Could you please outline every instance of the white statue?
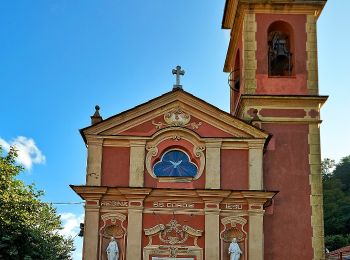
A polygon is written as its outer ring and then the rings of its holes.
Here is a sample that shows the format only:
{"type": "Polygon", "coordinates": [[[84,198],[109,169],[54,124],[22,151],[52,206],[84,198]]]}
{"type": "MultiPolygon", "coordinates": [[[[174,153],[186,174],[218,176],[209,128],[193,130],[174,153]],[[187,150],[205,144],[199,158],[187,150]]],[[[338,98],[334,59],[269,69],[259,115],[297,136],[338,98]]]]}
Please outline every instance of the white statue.
{"type": "Polygon", "coordinates": [[[240,254],[241,256],[242,252],[237,242],[236,238],[233,238],[232,243],[231,241],[228,251],[229,256],[230,254],[230,260],[239,260],[240,258],[240,254]]]}
{"type": "Polygon", "coordinates": [[[118,245],[114,237],[111,237],[111,240],[106,250],[107,254],[107,256],[108,260],[118,260],[119,258],[119,250],[118,245]]]}

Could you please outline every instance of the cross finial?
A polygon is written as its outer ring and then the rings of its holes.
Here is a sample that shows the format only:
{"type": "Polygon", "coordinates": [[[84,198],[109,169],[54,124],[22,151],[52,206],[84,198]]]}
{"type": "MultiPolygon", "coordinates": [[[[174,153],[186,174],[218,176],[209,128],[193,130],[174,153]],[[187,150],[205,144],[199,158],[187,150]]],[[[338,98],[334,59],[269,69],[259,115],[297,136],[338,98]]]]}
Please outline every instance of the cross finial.
{"type": "Polygon", "coordinates": [[[177,84],[173,85],[173,90],[180,89],[182,89],[182,85],[180,83],[180,76],[182,76],[186,73],[185,72],[184,70],[181,70],[181,65],[180,67],[179,65],[175,67],[177,68],[172,70],[172,74],[176,75],[176,83],[177,84]]]}

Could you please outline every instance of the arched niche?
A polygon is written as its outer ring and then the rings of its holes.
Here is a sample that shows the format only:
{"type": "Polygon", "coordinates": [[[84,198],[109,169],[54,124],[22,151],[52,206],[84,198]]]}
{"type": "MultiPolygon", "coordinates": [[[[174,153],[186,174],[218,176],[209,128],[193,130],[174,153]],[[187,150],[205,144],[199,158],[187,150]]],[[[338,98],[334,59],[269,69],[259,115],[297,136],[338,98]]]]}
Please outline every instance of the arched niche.
{"type": "Polygon", "coordinates": [[[286,77],[294,76],[294,70],[295,72],[293,55],[294,53],[294,37],[293,30],[292,26],[288,23],[283,21],[274,21],[268,28],[267,34],[268,44],[268,72],[269,76],[288,76],[286,77]]]}
{"type": "Polygon", "coordinates": [[[228,260],[231,258],[228,254],[228,249],[231,242],[235,237],[242,253],[240,260],[247,260],[248,258],[247,250],[248,246],[247,241],[247,234],[246,230],[247,226],[247,219],[241,216],[229,216],[221,219],[221,224],[225,227],[220,233],[220,240],[221,255],[223,260],[228,260]]]}
{"type": "Polygon", "coordinates": [[[100,236],[100,245],[99,252],[100,257],[99,259],[103,260],[107,260],[106,249],[110,241],[110,237],[114,237],[117,242],[119,250],[119,260],[126,260],[126,242],[127,230],[126,225],[127,216],[123,214],[115,212],[116,213],[107,213],[102,215],[101,218],[102,223],[99,232],[100,236]]]}

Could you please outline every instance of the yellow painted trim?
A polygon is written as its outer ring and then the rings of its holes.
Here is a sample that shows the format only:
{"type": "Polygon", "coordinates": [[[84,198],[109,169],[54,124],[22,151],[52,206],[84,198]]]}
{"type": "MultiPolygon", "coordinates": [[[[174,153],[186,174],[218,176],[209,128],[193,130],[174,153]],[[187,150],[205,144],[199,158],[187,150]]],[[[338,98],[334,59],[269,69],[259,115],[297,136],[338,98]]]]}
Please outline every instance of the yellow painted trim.
{"type": "Polygon", "coordinates": [[[307,83],[307,87],[309,91],[309,94],[313,95],[317,95],[318,93],[318,72],[317,49],[317,44],[316,27],[317,17],[314,15],[311,14],[307,15],[306,27],[307,39],[306,43],[307,61],[306,60],[308,76],[307,83]]]}
{"type": "Polygon", "coordinates": [[[145,150],[146,142],[144,141],[130,141],[130,159],[129,180],[129,187],[143,187],[144,185],[144,176],[145,154],[145,150]]]}
{"type": "Polygon", "coordinates": [[[86,260],[96,260],[98,256],[99,225],[99,207],[97,206],[93,206],[95,207],[90,207],[85,209],[84,234],[83,249],[84,247],[83,254],[83,259],[86,260]]]}
{"type": "Polygon", "coordinates": [[[221,162],[220,164],[221,158],[221,142],[217,142],[213,141],[215,142],[206,142],[206,163],[205,188],[208,189],[220,189],[220,168],[221,162]]]}
{"type": "Polygon", "coordinates": [[[314,252],[313,260],[320,260],[325,259],[324,248],[324,232],[323,209],[323,191],[322,187],[321,164],[320,139],[320,135],[319,124],[310,124],[309,127],[308,144],[309,142],[309,157],[310,171],[309,180],[311,188],[310,203],[311,208],[312,212],[311,220],[311,224],[313,232],[312,241],[312,245],[314,252]]]}
{"type": "Polygon", "coordinates": [[[87,140],[88,144],[87,159],[87,167],[86,180],[86,184],[92,186],[99,186],[101,185],[102,165],[102,150],[103,140],[101,139],[94,138],[90,138],[88,139],[87,140]]]}

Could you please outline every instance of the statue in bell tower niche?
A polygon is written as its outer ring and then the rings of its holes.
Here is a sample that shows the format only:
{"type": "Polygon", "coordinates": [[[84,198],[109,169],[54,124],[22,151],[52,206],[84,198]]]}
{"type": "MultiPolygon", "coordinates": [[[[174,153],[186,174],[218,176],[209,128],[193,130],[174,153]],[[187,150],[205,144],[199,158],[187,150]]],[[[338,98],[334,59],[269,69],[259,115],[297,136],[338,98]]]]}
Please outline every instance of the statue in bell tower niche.
{"type": "Polygon", "coordinates": [[[119,260],[119,250],[118,245],[114,237],[111,237],[111,240],[106,250],[108,260],[119,260]]]}
{"type": "Polygon", "coordinates": [[[231,241],[228,251],[229,256],[230,254],[230,260],[240,260],[240,256],[242,253],[242,252],[237,242],[236,238],[233,238],[232,243],[231,241]]]}

